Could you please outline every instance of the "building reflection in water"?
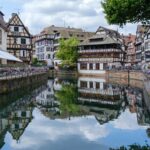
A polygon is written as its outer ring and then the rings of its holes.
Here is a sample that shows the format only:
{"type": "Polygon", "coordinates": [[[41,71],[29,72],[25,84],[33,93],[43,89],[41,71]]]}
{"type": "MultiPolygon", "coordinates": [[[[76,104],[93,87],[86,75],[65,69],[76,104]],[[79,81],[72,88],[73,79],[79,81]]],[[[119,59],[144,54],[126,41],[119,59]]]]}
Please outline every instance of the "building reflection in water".
{"type": "MultiPolygon", "coordinates": [[[[94,115],[99,124],[103,124],[118,118],[121,113],[127,108],[129,109],[131,113],[137,113],[137,121],[139,125],[145,126],[150,124],[150,115],[146,105],[144,101],[144,95],[142,89],[127,87],[127,86],[111,84],[106,81],[105,79],[84,77],[81,77],[77,80],[71,80],[59,78],[53,79],[49,79],[47,83],[46,87],[41,87],[33,91],[33,92],[26,96],[21,95],[21,98],[14,100],[12,104],[8,105],[4,104],[5,108],[0,110],[0,149],[4,144],[4,139],[7,132],[11,133],[12,137],[17,141],[19,140],[25,129],[31,121],[32,121],[33,117],[32,113],[35,107],[39,109],[42,113],[42,114],[51,119],[62,118],[69,118],[72,116],[77,116],[94,115]]],[[[149,135],[150,131],[148,128],[147,131],[147,135],[149,135]]],[[[7,103],[10,103],[9,99],[7,103]]],[[[1,103],[1,109],[3,104],[1,103]]]]}
{"type": "MultiPolygon", "coordinates": [[[[66,118],[70,117],[69,115],[73,116],[75,115],[70,113],[70,114],[65,112],[65,116],[63,113],[60,106],[62,101],[59,99],[63,98],[69,106],[70,102],[70,99],[73,99],[71,102],[71,104],[72,102],[75,106],[81,108],[77,110],[79,110],[80,116],[85,115],[94,115],[99,122],[101,124],[105,123],[116,118],[128,107],[131,113],[136,113],[137,115],[137,120],[140,125],[146,125],[150,124],[149,119],[149,112],[144,102],[144,98],[142,89],[128,87],[126,86],[117,85],[108,83],[105,79],[94,78],[88,77],[80,77],[77,81],[75,80],[70,80],[59,78],[52,79],[48,81],[47,85],[47,89],[39,94],[36,98],[36,103],[39,109],[48,117],[52,119],[59,118],[66,118]],[[68,94],[66,98],[66,92],[70,93],[72,86],[74,86],[74,89],[73,89],[76,94],[68,94]],[[75,101],[74,97],[70,97],[76,95],[77,95],[77,99],[75,101]]],[[[77,112],[77,116],[79,115],[77,112]]]]}
{"type": "Polygon", "coordinates": [[[9,93],[7,98],[5,95],[1,95],[0,100],[1,104],[0,115],[0,148],[2,148],[5,143],[4,144],[4,139],[7,132],[9,132],[14,140],[19,141],[19,140],[21,136],[24,132],[25,128],[26,128],[33,118],[32,113],[34,108],[35,98],[39,92],[40,92],[47,87],[43,86],[35,90],[31,89],[33,88],[26,89],[22,89],[22,91],[16,91],[16,93],[9,93]],[[30,95],[26,95],[26,93],[30,93],[30,95]],[[14,103],[9,103],[12,101],[14,103]],[[5,101],[5,103],[2,102],[5,101]],[[3,104],[5,105],[2,105],[3,104]]]}

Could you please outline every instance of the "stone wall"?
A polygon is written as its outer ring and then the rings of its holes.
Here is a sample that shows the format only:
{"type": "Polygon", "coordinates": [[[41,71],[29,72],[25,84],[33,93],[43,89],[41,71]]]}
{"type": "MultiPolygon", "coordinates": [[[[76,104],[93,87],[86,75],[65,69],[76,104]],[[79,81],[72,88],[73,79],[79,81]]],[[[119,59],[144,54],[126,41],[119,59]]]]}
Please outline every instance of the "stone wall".
{"type": "Polygon", "coordinates": [[[42,73],[44,74],[40,74],[26,77],[19,78],[6,80],[0,80],[0,94],[3,94],[8,93],[15,90],[29,86],[33,85],[34,84],[38,84],[46,82],[48,77],[46,73],[42,73]]]}
{"type": "Polygon", "coordinates": [[[130,72],[126,71],[107,71],[106,76],[109,78],[121,78],[133,80],[139,80],[144,81],[146,78],[142,72],[138,71],[128,71],[130,72]]]}

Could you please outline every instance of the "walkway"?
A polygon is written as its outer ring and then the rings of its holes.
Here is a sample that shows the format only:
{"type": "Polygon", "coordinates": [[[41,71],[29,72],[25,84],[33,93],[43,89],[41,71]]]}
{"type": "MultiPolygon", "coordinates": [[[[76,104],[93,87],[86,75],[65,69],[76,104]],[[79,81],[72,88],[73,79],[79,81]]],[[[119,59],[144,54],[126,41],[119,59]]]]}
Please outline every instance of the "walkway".
{"type": "Polygon", "coordinates": [[[39,68],[35,67],[31,67],[33,68],[0,68],[0,80],[7,80],[19,78],[32,76],[35,75],[46,73],[48,71],[47,68],[37,67],[39,68]]]}

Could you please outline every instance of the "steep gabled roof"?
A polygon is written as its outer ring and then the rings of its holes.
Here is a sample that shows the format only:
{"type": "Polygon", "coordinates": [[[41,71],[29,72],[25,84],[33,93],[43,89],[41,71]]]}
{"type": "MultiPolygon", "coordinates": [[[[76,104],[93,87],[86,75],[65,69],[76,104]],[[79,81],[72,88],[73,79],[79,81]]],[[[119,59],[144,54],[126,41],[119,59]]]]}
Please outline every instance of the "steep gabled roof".
{"type": "MultiPolygon", "coordinates": [[[[31,35],[28,30],[24,24],[21,20],[19,16],[17,15],[19,14],[13,13],[12,16],[7,24],[7,28],[11,25],[13,25],[11,24],[15,18],[16,16],[18,20],[19,18],[19,20],[21,24],[21,26],[22,24],[24,28],[28,35],[31,36],[31,35]]],[[[16,25],[17,26],[19,24],[13,24],[16,25]]]]}
{"type": "Polygon", "coordinates": [[[150,25],[138,25],[137,28],[136,33],[140,32],[140,33],[144,34],[145,33],[150,29],[150,25]]]}
{"type": "Polygon", "coordinates": [[[120,39],[120,35],[118,31],[110,29],[100,26],[99,27],[96,32],[96,34],[100,31],[105,31],[107,35],[108,34],[111,36],[119,37],[120,39]]]}
{"type": "Polygon", "coordinates": [[[121,38],[119,37],[121,37],[119,33],[116,31],[102,27],[100,26],[96,32],[95,35],[91,36],[91,37],[84,40],[80,45],[97,45],[112,44],[121,44],[121,40],[120,40],[121,38]],[[100,32],[103,31],[105,32],[100,32]],[[95,42],[94,40],[95,38],[95,42]]]}

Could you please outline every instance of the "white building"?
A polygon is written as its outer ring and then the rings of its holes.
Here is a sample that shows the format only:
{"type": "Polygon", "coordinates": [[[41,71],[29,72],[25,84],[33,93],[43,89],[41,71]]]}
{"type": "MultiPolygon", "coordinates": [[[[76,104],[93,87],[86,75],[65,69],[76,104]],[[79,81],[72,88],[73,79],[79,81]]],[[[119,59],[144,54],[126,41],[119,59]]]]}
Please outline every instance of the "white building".
{"type": "Polygon", "coordinates": [[[41,106],[44,107],[50,106],[54,106],[58,104],[57,103],[54,98],[54,81],[52,80],[48,80],[47,85],[47,89],[46,89],[42,92],[36,97],[36,103],[41,106]]]}
{"type": "Polygon", "coordinates": [[[143,43],[144,47],[144,58],[143,59],[144,63],[146,63],[150,65],[150,29],[149,29],[144,38],[144,45],[143,43]]]}
{"type": "Polygon", "coordinates": [[[39,61],[45,61],[46,63],[49,67],[53,67],[54,61],[53,62],[54,56],[54,51],[53,46],[54,34],[42,33],[40,34],[35,36],[35,52],[36,56],[39,61]]]}
{"type": "Polygon", "coordinates": [[[78,70],[79,74],[104,74],[106,69],[116,68],[122,66],[124,62],[124,56],[125,52],[124,51],[123,42],[120,35],[117,31],[111,30],[100,26],[96,32],[92,37],[86,39],[79,45],[79,49],[78,54],[79,52],[78,65],[78,70]]]}
{"type": "MultiPolygon", "coordinates": [[[[3,17],[4,15],[0,10],[0,51],[7,51],[7,27],[3,17]]],[[[6,60],[2,59],[1,61],[0,59],[0,64],[5,64],[8,62],[6,60]]]]}
{"type": "MultiPolygon", "coordinates": [[[[36,51],[36,55],[38,59],[38,60],[42,61],[46,61],[50,67],[51,66],[55,67],[55,69],[58,69],[61,63],[61,60],[56,57],[56,53],[58,50],[60,44],[60,40],[63,39],[65,40],[71,38],[71,37],[75,37],[81,42],[86,38],[94,34],[90,32],[85,32],[84,30],[76,28],[66,27],[57,27],[53,25],[48,27],[43,29],[43,30],[39,36],[39,39],[35,40],[36,42],[37,40],[35,47],[36,51]],[[46,49],[47,45],[45,44],[48,44],[43,41],[46,39],[51,41],[49,47],[51,47],[52,52],[51,53],[47,53],[46,49]],[[50,39],[44,37],[45,34],[51,35],[53,37],[50,39]],[[49,55],[50,57],[50,58],[48,57],[49,55]]],[[[37,37],[38,39],[38,34],[37,37]]]]}
{"type": "Polygon", "coordinates": [[[112,105],[116,105],[120,104],[120,103],[123,98],[122,94],[119,88],[115,86],[111,86],[113,85],[107,83],[106,80],[106,79],[97,78],[85,77],[79,77],[78,80],[78,92],[79,94],[78,101],[83,102],[91,102],[99,104],[112,105]]]}

